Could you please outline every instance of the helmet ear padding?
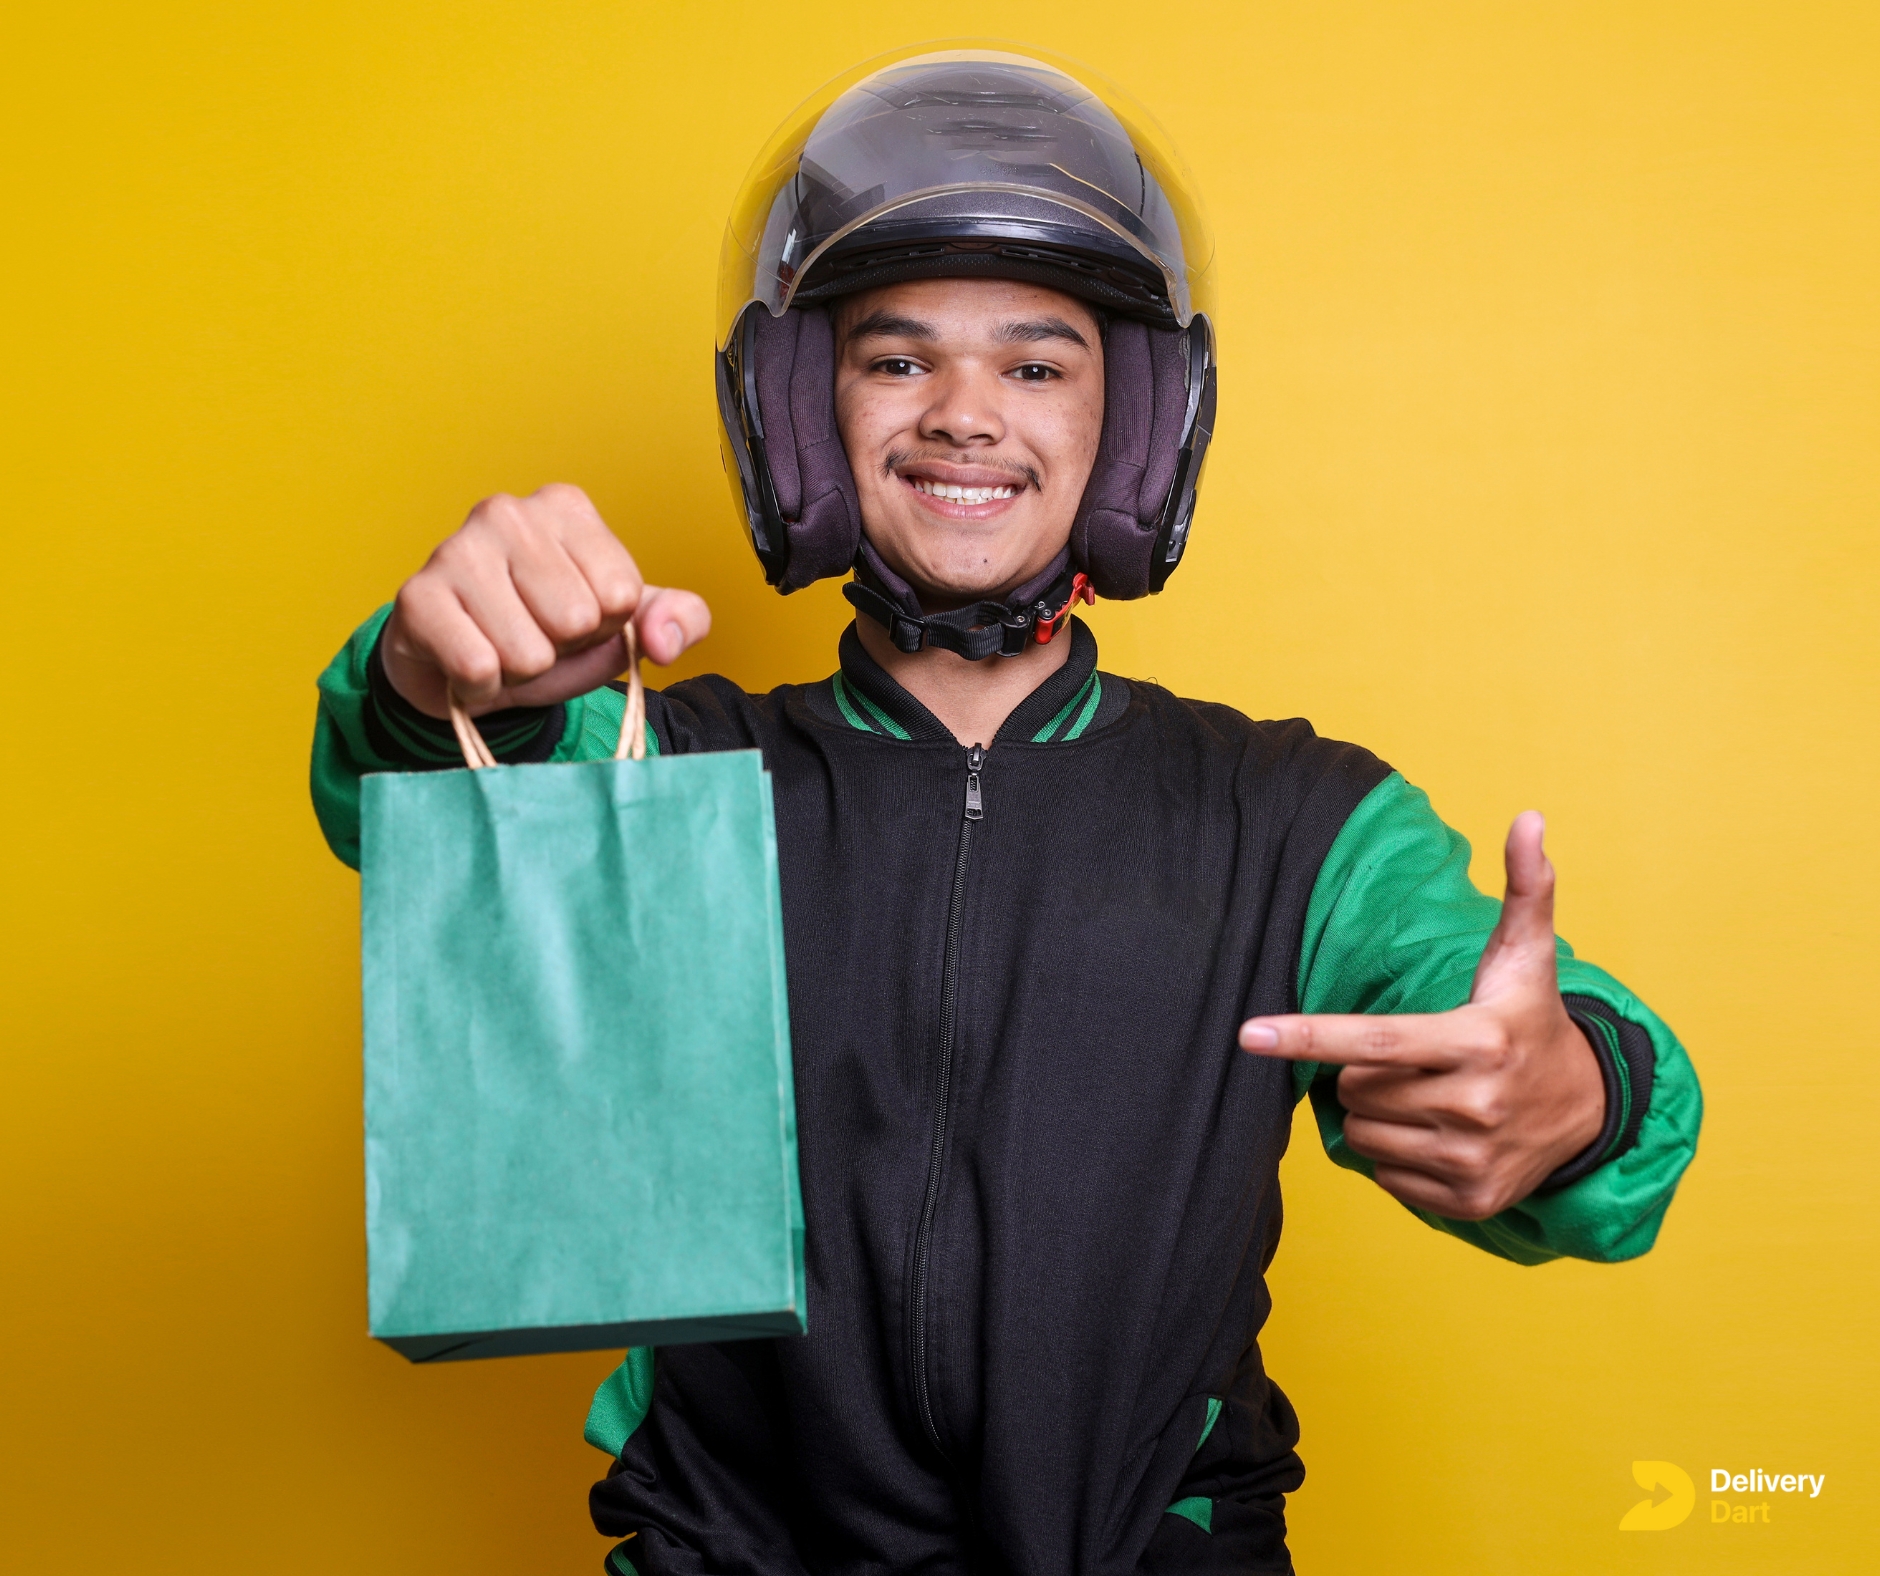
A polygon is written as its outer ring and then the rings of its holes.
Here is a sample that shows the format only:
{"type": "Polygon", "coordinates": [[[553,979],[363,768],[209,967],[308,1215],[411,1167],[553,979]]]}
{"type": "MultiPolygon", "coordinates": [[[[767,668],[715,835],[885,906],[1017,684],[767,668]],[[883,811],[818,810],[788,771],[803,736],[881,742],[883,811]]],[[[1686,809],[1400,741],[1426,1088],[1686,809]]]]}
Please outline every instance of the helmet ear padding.
{"type": "Polygon", "coordinates": [[[1086,571],[1099,597],[1132,600],[1159,588],[1152,575],[1152,563],[1165,506],[1176,477],[1189,407],[1190,331],[1158,329],[1132,319],[1115,319],[1105,336],[1105,410],[1101,444],[1073,526],[1071,545],[1074,560],[1086,571]]]}
{"type": "Polygon", "coordinates": [[[861,538],[861,515],[855,485],[839,436],[833,403],[835,362],[832,325],[827,311],[820,307],[791,309],[779,320],[760,307],[754,310],[752,351],[759,411],[772,487],[789,545],[787,566],[779,583],[786,590],[798,589],[822,578],[846,574],[853,564],[861,538]]]}

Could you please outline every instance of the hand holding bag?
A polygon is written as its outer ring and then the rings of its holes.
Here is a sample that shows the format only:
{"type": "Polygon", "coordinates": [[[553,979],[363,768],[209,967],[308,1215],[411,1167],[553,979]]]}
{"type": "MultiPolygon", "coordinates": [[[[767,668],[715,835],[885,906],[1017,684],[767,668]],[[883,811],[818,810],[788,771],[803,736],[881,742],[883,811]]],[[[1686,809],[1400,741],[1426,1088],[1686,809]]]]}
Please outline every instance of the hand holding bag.
{"type": "Polygon", "coordinates": [[[770,778],[756,750],[646,758],[644,699],[629,625],[630,683],[620,745],[613,761],[500,767],[454,698],[451,713],[468,770],[374,775],[364,781],[362,871],[369,1325],[372,1335],[417,1361],[802,1333],[806,1307],[785,972],[770,778]]]}

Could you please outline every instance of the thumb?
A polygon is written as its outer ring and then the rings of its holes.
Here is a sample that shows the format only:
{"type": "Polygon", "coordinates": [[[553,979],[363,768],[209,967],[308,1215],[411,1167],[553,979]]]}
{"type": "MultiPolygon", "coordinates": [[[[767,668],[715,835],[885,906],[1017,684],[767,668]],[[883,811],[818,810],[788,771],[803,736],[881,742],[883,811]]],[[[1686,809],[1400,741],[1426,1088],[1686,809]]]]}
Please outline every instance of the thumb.
{"type": "Polygon", "coordinates": [[[1528,811],[1515,818],[1505,846],[1506,888],[1501,915],[1484,948],[1474,979],[1470,1000],[1479,1002],[1540,979],[1535,968],[1543,966],[1549,980],[1554,974],[1553,904],[1556,875],[1543,850],[1544,819],[1538,812],[1528,811]]]}
{"type": "Polygon", "coordinates": [[[682,589],[646,586],[633,618],[643,654],[655,663],[669,666],[687,649],[707,636],[712,628],[709,606],[696,593],[682,589]]]}
{"type": "Polygon", "coordinates": [[[1545,946],[1551,951],[1554,935],[1555,871],[1544,851],[1545,820],[1539,811],[1525,811],[1511,825],[1505,848],[1506,890],[1501,918],[1496,930],[1503,944],[1545,946]]]}

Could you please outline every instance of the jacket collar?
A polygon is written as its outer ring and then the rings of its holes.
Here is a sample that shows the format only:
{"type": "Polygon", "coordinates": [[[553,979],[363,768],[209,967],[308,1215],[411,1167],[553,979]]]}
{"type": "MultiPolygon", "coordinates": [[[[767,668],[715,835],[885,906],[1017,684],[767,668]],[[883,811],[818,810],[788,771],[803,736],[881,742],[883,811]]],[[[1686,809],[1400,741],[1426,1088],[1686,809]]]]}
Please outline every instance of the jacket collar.
{"type": "MultiPolygon", "coordinates": [[[[1080,736],[1093,720],[1102,699],[1102,679],[1097,669],[1097,640],[1082,620],[1073,618],[1062,636],[1071,640],[1070,659],[1018,705],[1001,727],[993,742],[1063,742],[1080,736]]],[[[868,655],[852,623],[843,633],[839,645],[840,668],[830,681],[842,719],[856,730],[902,740],[952,740],[951,732],[868,655]]]]}

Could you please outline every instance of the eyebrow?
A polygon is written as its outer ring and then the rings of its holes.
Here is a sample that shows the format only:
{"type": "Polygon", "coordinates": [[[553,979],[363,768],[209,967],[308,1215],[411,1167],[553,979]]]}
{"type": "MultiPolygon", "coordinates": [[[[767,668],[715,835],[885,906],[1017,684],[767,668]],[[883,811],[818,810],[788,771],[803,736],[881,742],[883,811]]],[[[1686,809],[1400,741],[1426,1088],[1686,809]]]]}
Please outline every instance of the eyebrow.
{"type": "MultiPolygon", "coordinates": [[[[879,309],[860,319],[846,331],[845,342],[873,338],[902,338],[932,343],[940,337],[938,330],[929,323],[879,309]]],[[[1000,325],[994,336],[1001,344],[1034,343],[1057,339],[1070,341],[1088,350],[1090,344],[1083,334],[1062,318],[1052,316],[1038,319],[1008,321],[1000,325]]]]}
{"type": "Polygon", "coordinates": [[[848,329],[844,339],[850,341],[868,338],[903,338],[932,342],[939,337],[936,329],[930,324],[883,310],[878,310],[859,320],[848,329]]]}
{"type": "Polygon", "coordinates": [[[1006,322],[1000,326],[996,336],[1002,343],[1027,343],[1058,339],[1068,340],[1088,350],[1089,345],[1084,335],[1063,319],[1054,316],[1038,319],[1006,322]]]}

